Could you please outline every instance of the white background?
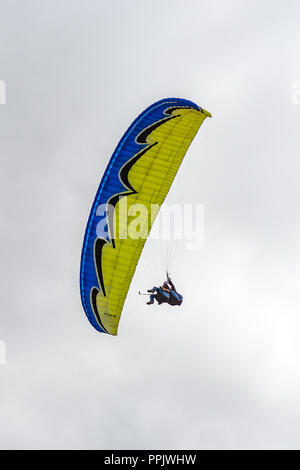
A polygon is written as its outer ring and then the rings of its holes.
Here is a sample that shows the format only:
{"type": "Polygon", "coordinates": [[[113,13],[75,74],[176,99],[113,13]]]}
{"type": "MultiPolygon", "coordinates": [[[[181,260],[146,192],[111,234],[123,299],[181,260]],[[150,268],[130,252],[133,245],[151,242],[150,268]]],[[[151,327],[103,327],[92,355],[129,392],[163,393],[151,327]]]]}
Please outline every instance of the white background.
{"type": "Polygon", "coordinates": [[[0,448],[203,449],[228,448],[299,448],[300,414],[300,298],[299,133],[300,111],[292,84],[300,78],[299,1],[136,0],[100,1],[92,0],[0,1],[0,79],[6,83],[6,105],[0,105],[1,211],[1,296],[0,339],[6,343],[6,365],[0,365],[0,448]],[[81,247],[88,214],[103,171],[121,135],[140,111],[158,99],[172,96],[190,99],[211,112],[214,118],[206,120],[187,154],[180,176],[182,202],[205,204],[205,245],[200,251],[186,251],[183,244],[178,246],[171,273],[184,297],[182,308],[146,306],[136,292],[162,281],[164,273],[153,265],[150,243],[145,249],[125,305],[118,338],[98,333],[90,326],[80,305],[79,274],[81,247]]]}

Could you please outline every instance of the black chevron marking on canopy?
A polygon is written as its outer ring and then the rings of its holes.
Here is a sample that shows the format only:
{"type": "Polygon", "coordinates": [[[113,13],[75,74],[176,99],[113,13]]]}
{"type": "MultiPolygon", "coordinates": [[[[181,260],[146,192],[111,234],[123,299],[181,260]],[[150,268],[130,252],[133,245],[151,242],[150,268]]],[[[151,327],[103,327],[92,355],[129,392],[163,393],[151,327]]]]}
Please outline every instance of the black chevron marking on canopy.
{"type": "Polygon", "coordinates": [[[163,124],[172,119],[174,119],[180,116],[181,115],[176,115],[178,116],[171,116],[156,122],[151,125],[142,131],[136,138],[136,142],[140,144],[147,144],[147,138],[155,129],[159,127],[163,124]]]}
{"type": "Polygon", "coordinates": [[[102,238],[98,238],[95,240],[94,247],[94,258],[95,266],[97,273],[97,275],[101,289],[104,295],[105,296],[106,296],[104,282],[102,268],[102,252],[104,245],[108,242],[104,239],[102,238]]]}
{"type": "Polygon", "coordinates": [[[131,169],[140,158],[148,151],[154,146],[158,144],[158,142],[155,142],[144,149],[135,156],[125,164],[122,168],[120,172],[120,178],[121,182],[132,192],[125,194],[127,195],[132,194],[136,194],[137,192],[132,186],[129,181],[129,172],[131,169]]]}
{"type": "Polygon", "coordinates": [[[100,326],[104,331],[104,332],[108,333],[102,322],[97,308],[97,304],[96,299],[99,292],[99,290],[95,287],[93,287],[91,291],[91,302],[93,311],[96,318],[100,326]]]}
{"type": "Polygon", "coordinates": [[[129,171],[141,157],[155,145],[157,144],[157,142],[144,149],[132,158],[124,165],[120,171],[119,178],[122,183],[128,190],[127,192],[118,193],[110,198],[108,202],[107,217],[107,222],[110,234],[110,238],[113,248],[115,248],[115,245],[113,233],[113,222],[114,210],[116,205],[122,197],[128,196],[130,195],[138,193],[132,186],[129,181],[129,171]]]}
{"type": "MultiPolygon", "coordinates": [[[[190,109],[194,110],[196,109],[190,106],[175,106],[167,108],[164,112],[164,114],[170,115],[174,112],[173,111],[184,109],[190,109]]],[[[201,110],[203,109],[199,108],[200,111],[203,111],[201,110]]],[[[173,116],[176,117],[178,116],[173,116]]]]}

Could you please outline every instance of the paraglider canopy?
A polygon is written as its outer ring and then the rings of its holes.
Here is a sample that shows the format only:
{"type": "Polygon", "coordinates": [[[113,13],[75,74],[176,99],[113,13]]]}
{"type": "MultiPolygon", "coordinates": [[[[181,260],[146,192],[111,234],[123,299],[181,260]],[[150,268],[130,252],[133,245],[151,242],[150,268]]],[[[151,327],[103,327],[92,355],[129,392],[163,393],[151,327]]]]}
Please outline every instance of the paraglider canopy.
{"type": "Polygon", "coordinates": [[[114,152],[101,180],[90,214],[84,238],[81,261],[80,284],[82,304],[89,321],[98,331],[116,335],[123,306],[129,287],[146,240],[157,213],[153,217],[152,206],[159,208],[164,200],[187,150],[199,128],[209,113],[192,102],[184,99],[168,98],[155,103],[140,114],[125,133],[114,152]],[[144,207],[137,225],[133,218],[138,208],[144,207]]]}

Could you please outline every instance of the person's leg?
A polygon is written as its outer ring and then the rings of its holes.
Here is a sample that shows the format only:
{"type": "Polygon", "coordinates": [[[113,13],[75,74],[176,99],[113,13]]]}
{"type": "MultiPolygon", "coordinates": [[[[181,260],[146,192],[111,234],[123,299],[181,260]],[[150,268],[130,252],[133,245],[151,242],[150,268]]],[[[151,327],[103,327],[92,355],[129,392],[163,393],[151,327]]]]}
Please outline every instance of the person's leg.
{"type": "Polygon", "coordinates": [[[155,300],[159,302],[157,296],[157,294],[155,293],[151,295],[150,294],[150,298],[149,302],[146,303],[149,305],[150,305],[154,303],[154,299],[155,300]]]}

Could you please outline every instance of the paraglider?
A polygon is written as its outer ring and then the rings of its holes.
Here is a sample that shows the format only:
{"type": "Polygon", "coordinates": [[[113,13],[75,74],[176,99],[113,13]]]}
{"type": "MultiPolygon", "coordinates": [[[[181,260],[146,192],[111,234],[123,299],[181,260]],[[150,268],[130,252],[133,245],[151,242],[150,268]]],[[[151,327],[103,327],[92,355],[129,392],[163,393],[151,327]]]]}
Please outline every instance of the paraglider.
{"type": "MultiPolygon", "coordinates": [[[[101,180],[89,217],[85,233],[81,257],[80,286],[82,305],[91,324],[100,332],[116,335],[120,318],[129,287],[146,240],[158,211],[153,215],[152,206],[159,208],[163,202],[169,190],[187,150],[201,125],[209,113],[194,103],[185,99],[169,98],[154,103],[139,115],[123,136],[112,156],[101,180]],[[138,207],[140,211],[138,224],[132,220],[138,207]]],[[[176,296],[176,289],[172,295],[173,302],[176,296]]]]}
{"type": "Polygon", "coordinates": [[[147,292],[150,293],[150,299],[147,303],[147,305],[154,304],[155,299],[160,306],[163,303],[167,303],[172,306],[180,306],[183,300],[183,296],[178,293],[167,272],[167,280],[159,287],[154,287],[147,292]]]}

